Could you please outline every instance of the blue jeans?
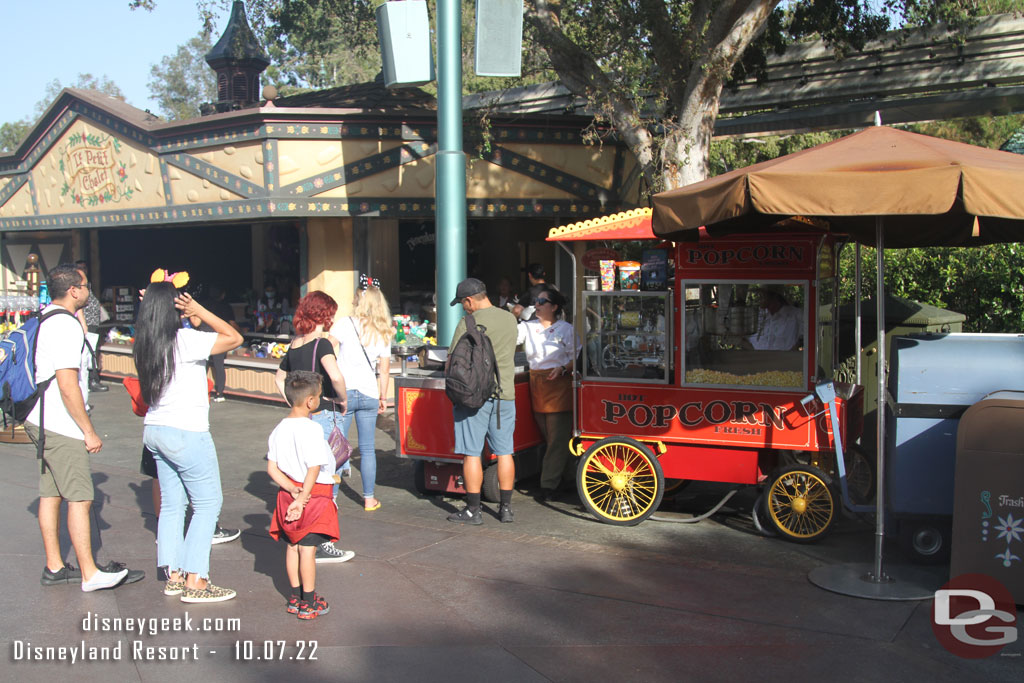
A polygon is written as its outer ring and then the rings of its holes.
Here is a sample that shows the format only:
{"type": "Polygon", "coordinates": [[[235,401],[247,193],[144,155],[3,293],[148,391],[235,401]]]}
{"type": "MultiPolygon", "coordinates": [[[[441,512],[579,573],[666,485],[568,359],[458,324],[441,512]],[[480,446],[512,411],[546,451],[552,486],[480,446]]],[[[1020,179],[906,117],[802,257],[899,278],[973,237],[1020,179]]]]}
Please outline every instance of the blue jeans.
{"type": "MultiPolygon", "coordinates": [[[[324,409],[310,415],[311,419],[321,427],[323,431],[325,440],[328,439],[336,423],[338,427],[344,434],[343,422],[344,418],[335,411],[329,409],[324,409]]],[[[350,469],[350,462],[346,462],[342,467],[337,470],[338,475],[344,470],[350,469]]],[[[333,496],[336,497],[340,488],[340,484],[335,484],[333,488],[333,496]]]]}
{"type": "Polygon", "coordinates": [[[193,432],[166,426],[149,425],[144,428],[143,444],[154,453],[161,492],[161,506],[158,524],[158,566],[167,567],[169,571],[181,571],[195,574],[204,579],[209,577],[209,562],[212,539],[222,505],[222,493],[218,459],[210,432],[193,432]],[[186,507],[191,500],[193,515],[186,534],[183,534],[186,507]]]}
{"type": "Polygon", "coordinates": [[[354,415],[358,437],[358,448],[360,456],[360,472],[362,483],[364,500],[374,498],[375,480],[377,466],[375,452],[375,436],[379,399],[373,398],[355,390],[348,390],[347,395],[347,411],[342,420],[341,430],[347,437],[354,415]]]}

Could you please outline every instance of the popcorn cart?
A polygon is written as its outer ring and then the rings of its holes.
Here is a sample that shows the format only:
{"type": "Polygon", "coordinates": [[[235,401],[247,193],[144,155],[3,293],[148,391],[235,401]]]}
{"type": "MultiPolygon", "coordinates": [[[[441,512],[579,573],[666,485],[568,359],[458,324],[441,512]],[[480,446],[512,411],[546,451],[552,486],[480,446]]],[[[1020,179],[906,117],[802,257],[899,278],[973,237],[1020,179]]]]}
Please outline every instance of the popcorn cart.
{"type": "MultiPolygon", "coordinates": [[[[559,243],[575,257],[583,253],[564,244],[573,241],[644,240],[667,251],[668,277],[643,277],[635,290],[632,280],[603,278],[600,292],[590,287],[576,294],[574,319],[584,338],[582,360],[577,367],[572,452],[580,458],[576,478],[580,501],[597,520],[614,525],[636,525],[657,510],[667,486],[691,480],[764,486],[758,516],[789,541],[813,542],[827,533],[837,515],[839,495],[852,508],[858,490],[846,464],[863,457],[843,446],[860,436],[864,401],[861,386],[831,381],[836,360],[836,237],[797,219],[788,220],[772,237],[737,235],[688,243],[659,243],[651,229],[651,210],[642,209],[550,230],[547,240],[559,243]]],[[[860,475],[870,483],[872,475],[859,464],[860,475]]]]}

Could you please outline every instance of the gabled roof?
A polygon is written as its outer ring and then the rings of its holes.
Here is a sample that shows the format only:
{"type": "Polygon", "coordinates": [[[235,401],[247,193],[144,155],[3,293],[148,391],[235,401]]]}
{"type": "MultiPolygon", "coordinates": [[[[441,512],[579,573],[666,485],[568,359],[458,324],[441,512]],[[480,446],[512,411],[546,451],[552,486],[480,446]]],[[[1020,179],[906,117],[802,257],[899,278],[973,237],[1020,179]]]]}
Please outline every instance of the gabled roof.
{"type": "Polygon", "coordinates": [[[391,112],[435,112],[437,108],[436,97],[418,88],[402,88],[392,89],[386,88],[382,82],[370,82],[307,92],[279,98],[273,101],[277,108],[322,108],[357,109],[372,112],[384,111],[391,112]]]}

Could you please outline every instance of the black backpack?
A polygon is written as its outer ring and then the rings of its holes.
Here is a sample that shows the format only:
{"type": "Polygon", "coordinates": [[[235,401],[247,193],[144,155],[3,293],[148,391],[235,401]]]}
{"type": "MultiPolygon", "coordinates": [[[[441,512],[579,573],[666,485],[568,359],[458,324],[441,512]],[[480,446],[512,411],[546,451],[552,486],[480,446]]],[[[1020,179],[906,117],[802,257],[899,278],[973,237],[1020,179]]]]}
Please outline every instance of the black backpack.
{"type": "Polygon", "coordinates": [[[500,394],[500,377],[491,341],[484,333],[486,329],[477,325],[471,313],[465,316],[466,332],[449,352],[447,367],[445,373],[445,392],[453,404],[475,410],[480,408],[492,397],[500,394]]]}

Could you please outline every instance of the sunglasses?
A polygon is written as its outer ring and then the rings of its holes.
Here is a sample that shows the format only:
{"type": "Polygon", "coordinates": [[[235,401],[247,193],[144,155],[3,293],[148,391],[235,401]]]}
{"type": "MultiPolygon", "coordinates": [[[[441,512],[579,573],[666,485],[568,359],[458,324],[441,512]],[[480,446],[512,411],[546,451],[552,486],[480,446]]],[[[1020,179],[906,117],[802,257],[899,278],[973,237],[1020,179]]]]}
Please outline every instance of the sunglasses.
{"type": "Polygon", "coordinates": [[[535,301],[535,305],[540,305],[552,303],[547,299],[538,299],[535,301]]]}
{"type": "Polygon", "coordinates": [[[86,283],[71,285],[71,287],[75,287],[82,288],[90,289],[91,287],[90,283],[86,282],[86,283]]]}

